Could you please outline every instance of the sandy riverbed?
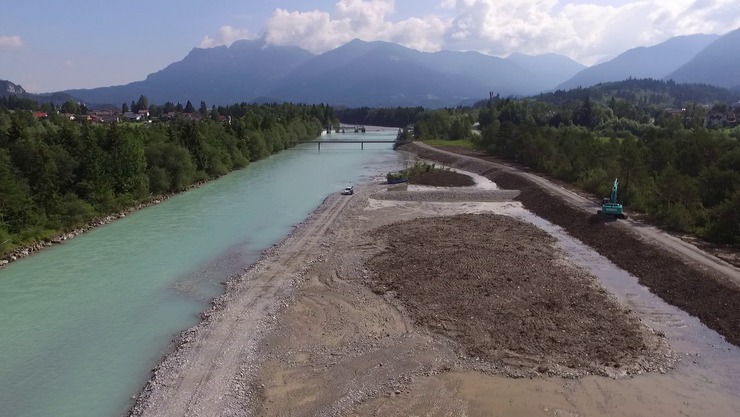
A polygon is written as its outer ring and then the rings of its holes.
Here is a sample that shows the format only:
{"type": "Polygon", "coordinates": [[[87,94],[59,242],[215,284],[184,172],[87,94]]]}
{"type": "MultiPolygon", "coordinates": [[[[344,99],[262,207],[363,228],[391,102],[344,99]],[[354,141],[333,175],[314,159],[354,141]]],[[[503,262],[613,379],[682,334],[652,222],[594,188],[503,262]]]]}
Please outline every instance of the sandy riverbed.
{"type": "Polygon", "coordinates": [[[290,415],[301,416],[326,415],[515,415],[526,416],[631,415],[645,411],[650,415],[737,415],[740,402],[727,393],[723,378],[708,382],[711,370],[682,361],[677,371],[671,370],[676,358],[661,331],[640,323],[641,316],[607,292],[593,275],[568,260],[550,235],[511,217],[523,212],[520,202],[467,201],[472,190],[444,191],[447,203],[415,196],[399,202],[387,196],[423,192],[369,185],[357,187],[355,197],[333,196],[285,242],[268,252],[259,264],[233,282],[199,326],[184,333],[175,352],[161,364],[133,410],[132,415],[290,415]]]}

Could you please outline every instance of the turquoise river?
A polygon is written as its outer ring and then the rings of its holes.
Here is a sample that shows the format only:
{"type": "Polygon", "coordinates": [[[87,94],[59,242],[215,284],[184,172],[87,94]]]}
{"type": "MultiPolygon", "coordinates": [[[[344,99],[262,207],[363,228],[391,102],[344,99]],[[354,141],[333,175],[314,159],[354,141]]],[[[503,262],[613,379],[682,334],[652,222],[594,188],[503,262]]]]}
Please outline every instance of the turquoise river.
{"type": "MultiPolygon", "coordinates": [[[[402,158],[387,144],[366,144],[363,152],[358,144],[322,145],[320,153],[315,145],[305,144],[277,155],[103,227],[0,270],[0,417],[58,417],[117,416],[123,414],[133,397],[146,382],[151,370],[166,353],[174,335],[198,322],[198,315],[222,289],[220,283],[257,260],[263,250],[282,240],[329,195],[348,185],[360,183],[398,166],[402,158]]],[[[360,134],[328,135],[322,139],[394,139],[395,131],[360,134]]]]}

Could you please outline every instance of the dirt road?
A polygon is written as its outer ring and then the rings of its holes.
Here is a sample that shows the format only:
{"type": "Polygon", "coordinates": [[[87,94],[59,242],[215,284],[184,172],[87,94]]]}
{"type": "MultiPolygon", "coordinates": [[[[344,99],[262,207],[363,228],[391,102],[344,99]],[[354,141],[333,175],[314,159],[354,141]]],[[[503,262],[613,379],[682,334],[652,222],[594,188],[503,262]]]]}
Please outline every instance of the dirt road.
{"type": "Polygon", "coordinates": [[[292,283],[319,253],[319,246],[326,233],[350,199],[332,194],[324,205],[325,209],[313,216],[288,239],[251,270],[228,286],[225,295],[216,300],[214,308],[207,313],[204,322],[183,334],[176,350],[156,369],[152,378],[131,411],[133,416],[203,416],[246,415],[250,404],[249,387],[243,386],[255,364],[255,345],[270,326],[272,319],[290,295],[292,283]]]}
{"type": "MultiPolygon", "coordinates": [[[[618,224],[676,254],[722,274],[740,284],[740,269],[734,267],[728,263],[704,251],[697,247],[668,234],[653,226],[634,220],[618,221],[618,224]]],[[[601,207],[592,201],[561,186],[553,183],[538,175],[520,170],[510,166],[486,160],[487,164],[506,172],[514,172],[518,175],[522,176],[546,190],[562,198],[572,205],[589,213],[594,213],[601,207]]],[[[413,143],[418,147],[431,150],[459,158],[467,158],[474,161],[478,158],[431,147],[422,143],[413,143]]]]}

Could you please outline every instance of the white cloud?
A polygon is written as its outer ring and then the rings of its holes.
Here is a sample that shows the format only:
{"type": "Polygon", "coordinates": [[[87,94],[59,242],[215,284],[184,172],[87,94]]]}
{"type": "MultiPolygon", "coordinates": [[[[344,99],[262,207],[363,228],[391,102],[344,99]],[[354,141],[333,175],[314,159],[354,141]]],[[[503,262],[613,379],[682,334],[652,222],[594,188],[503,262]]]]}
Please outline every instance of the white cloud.
{"type": "Polygon", "coordinates": [[[15,49],[19,48],[24,45],[24,43],[20,36],[0,36],[0,49],[15,49]]]}
{"type": "Polygon", "coordinates": [[[203,48],[209,48],[222,45],[229,46],[237,40],[246,39],[254,39],[258,37],[246,29],[235,29],[230,26],[222,26],[213,39],[206,35],[201,42],[200,47],[203,48]]]}
{"type": "Polygon", "coordinates": [[[394,12],[394,0],[342,0],[337,3],[333,15],[319,10],[304,12],[291,12],[278,8],[265,25],[266,41],[271,44],[284,45],[296,45],[315,53],[319,53],[335,48],[356,38],[368,41],[379,40],[395,42],[421,50],[439,50],[442,45],[442,35],[449,23],[436,16],[415,17],[398,23],[392,23],[386,18],[394,12]]]}
{"type": "MultiPolygon", "coordinates": [[[[395,8],[394,0],[340,0],[332,13],[318,10],[302,12],[277,9],[263,27],[267,43],[279,45],[296,45],[316,53],[327,51],[357,38],[368,41],[379,40],[394,42],[423,51],[452,50],[474,50],[493,55],[506,56],[513,52],[535,54],[552,52],[566,55],[589,65],[608,55],[616,55],[632,47],[654,45],[675,36],[702,33],[722,34],[740,27],[740,0],[635,0],[615,6],[585,3],[575,4],[560,0],[438,0],[437,6],[429,9],[431,14],[393,23],[390,18],[395,8]]],[[[237,39],[255,37],[250,32],[224,26],[214,39],[204,37],[201,47],[228,45],[237,39]]]]}
{"type": "Polygon", "coordinates": [[[445,46],[452,49],[471,49],[497,55],[505,55],[515,51],[533,54],[552,52],[563,54],[589,64],[598,60],[601,56],[620,53],[629,48],[656,44],[674,36],[702,33],[724,33],[740,26],[740,2],[733,0],[650,0],[634,1],[617,7],[592,4],[568,4],[556,11],[558,0],[456,0],[456,17],[445,35],[445,46]]]}

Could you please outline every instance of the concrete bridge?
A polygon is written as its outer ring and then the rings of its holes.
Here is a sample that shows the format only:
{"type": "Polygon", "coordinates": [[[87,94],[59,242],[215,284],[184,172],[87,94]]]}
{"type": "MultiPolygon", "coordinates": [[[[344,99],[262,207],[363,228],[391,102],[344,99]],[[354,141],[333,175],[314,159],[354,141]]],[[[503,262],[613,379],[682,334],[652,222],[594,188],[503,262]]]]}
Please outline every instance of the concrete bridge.
{"type": "Polygon", "coordinates": [[[299,141],[291,142],[297,144],[317,144],[319,151],[321,148],[321,144],[361,144],[361,149],[364,150],[364,143],[373,144],[379,143],[384,144],[394,144],[403,145],[410,142],[399,142],[395,140],[312,140],[310,141],[299,141]]]}

